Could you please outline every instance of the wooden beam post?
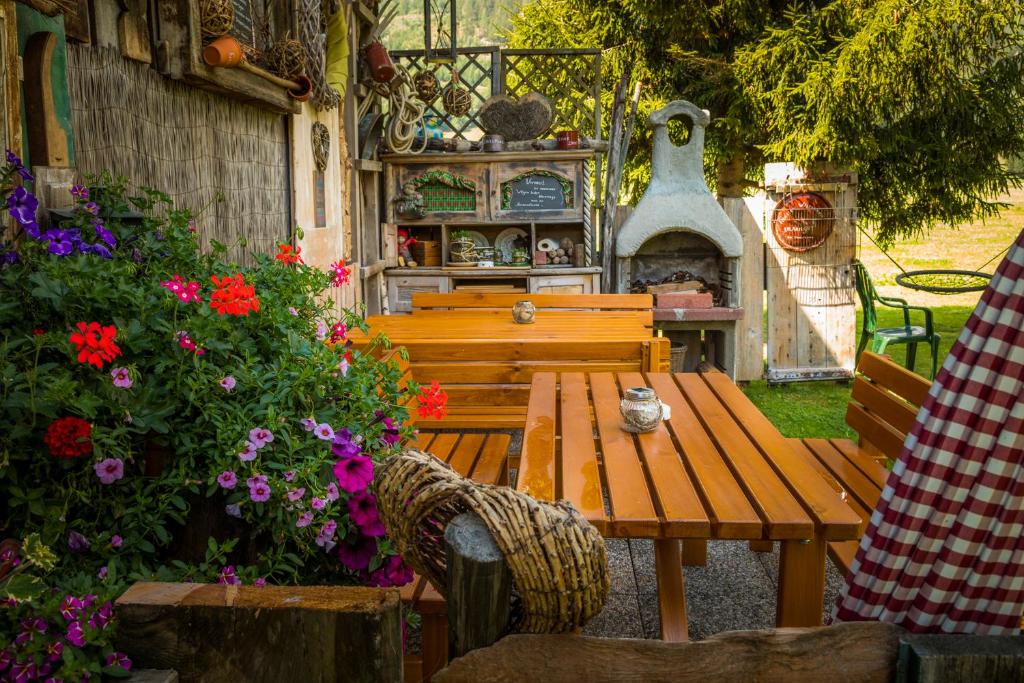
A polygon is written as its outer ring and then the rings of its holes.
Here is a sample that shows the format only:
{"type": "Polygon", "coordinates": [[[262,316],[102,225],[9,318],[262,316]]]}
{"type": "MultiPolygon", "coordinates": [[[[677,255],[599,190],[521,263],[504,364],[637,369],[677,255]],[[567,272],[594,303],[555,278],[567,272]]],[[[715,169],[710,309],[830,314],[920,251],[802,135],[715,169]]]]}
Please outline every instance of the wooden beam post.
{"type": "Polygon", "coordinates": [[[348,587],[263,587],[199,584],[138,582],[114,603],[119,624],[116,647],[126,653],[138,668],[176,669],[182,683],[201,681],[211,683],[242,681],[398,682],[402,681],[402,645],[399,591],[348,587]]]}
{"type": "Polygon", "coordinates": [[[454,518],[446,527],[445,538],[448,573],[447,599],[451,649],[454,657],[462,656],[475,649],[490,646],[506,633],[509,621],[512,581],[510,572],[502,554],[482,519],[474,513],[464,513],[454,518]]]}

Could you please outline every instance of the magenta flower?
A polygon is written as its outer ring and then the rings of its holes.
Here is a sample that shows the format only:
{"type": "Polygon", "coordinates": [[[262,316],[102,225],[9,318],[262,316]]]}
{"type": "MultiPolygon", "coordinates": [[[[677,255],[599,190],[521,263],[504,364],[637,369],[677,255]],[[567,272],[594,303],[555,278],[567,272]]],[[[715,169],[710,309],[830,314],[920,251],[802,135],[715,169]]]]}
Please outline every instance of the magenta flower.
{"type": "Polygon", "coordinates": [[[105,580],[108,574],[108,566],[102,566],[99,570],[97,575],[100,580],[105,580]]]}
{"type": "Polygon", "coordinates": [[[217,481],[220,486],[225,489],[234,489],[237,484],[237,476],[234,471],[225,470],[217,477],[217,481]]]}
{"type": "Polygon", "coordinates": [[[222,388],[229,392],[235,388],[236,384],[236,379],[232,375],[228,375],[221,379],[219,383],[222,388]]]}
{"type": "Polygon", "coordinates": [[[247,486],[251,488],[259,483],[267,483],[268,479],[267,475],[257,474],[250,477],[246,480],[247,486]]]}
{"type": "Polygon", "coordinates": [[[27,683],[30,681],[35,681],[39,679],[39,673],[33,659],[28,659],[15,661],[11,666],[9,671],[7,680],[13,681],[15,683],[27,683]]]}
{"type": "Polygon", "coordinates": [[[339,499],[340,495],[338,487],[336,483],[332,482],[327,485],[326,490],[326,497],[328,501],[333,502],[339,499]]]}
{"type": "Polygon", "coordinates": [[[335,438],[332,447],[332,451],[338,458],[347,458],[361,454],[362,449],[358,442],[358,437],[354,437],[348,428],[342,428],[335,433],[335,438]]]}
{"type": "Polygon", "coordinates": [[[131,388],[133,385],[133,381],[130,376],[127,368],[121,367],[116,367],[111,370],[111,374],[114,386],[120,388],[131,388]]]}
{"type": "Polygon", "coordinates": [[[99,205],[91,201],[86,203],[83,207],[86,211],[94,215],[98,215],[99,211],[99,205]]]}
{"type": "Polygon", "coordinates": [[[89,549],[91,545],[87,538],[77,531],[70,531],[68,535],[68,545],[70,552],[78,553],[83,552],[89,549]]]}
{"type": "Polygon", "coordinates": [[[296,472],[293,470],[288,470],[284,472],[283,477],[286,482],[292,482],[296,476],[296,472]]]}
{"type": "Polygon", "coordinates": [[[310,432],[316,429],[317,423],[315,419],[311,417],[300,419],[300,423],[303,427],[305,431],[310,432]]]}
{"type": "Polygon", "coordinates": [[[75,198],[81,200],[87,200],[89,196],[88,188],[80,184],[75,184],[70,190],[71,195],[75,198]]]}
{"type": "Polygon", "coordinates": [[[76,620],[68,624],[67,631],[65,637],[68,642],[74,646],[80,648],[85,646],[85,640],[81,622],[76,620]]]}
{"type": "Polygon", "coordinates": [[[288,500],[294,502],[303,499],[306,490],[302,487],[299,488],[290,490],[286,493],[288,500]]]}
{"type": "Polygon", "coordinates": [[[388,558],[380,568],[370,574],[370,585],[378,587],[395,587],[405,585],[413,580],[413,571],[405,565],[400,556],[395,555],[388,558]]]}
{"type": "Polygon", "coordinates": [[[90,617],[89,626],[94,629],[105,629],[109,624],[113,617],[113,610],[112,603],[108,601],[90,617]]]}
{"type": "Polygon", "coordinates": [[[118,458],[108,458],[95,464],[94,469],[101,482],[107,486],[123,478],[124,474],[124,464],[122,460],[118,458]]]}
{"type": "Polygon", "coordinates": [[[355,572],[366,569],[377,552],[378,548],[376,539],[368,536],[359,536],[354,543],[348,542],[343,542],[338,545],[338,558],[342,565],[351,571],[355,572]]]}
{"type": "Polygon", "coordinates": [[[81,610],[84,606],[81,600],[71,595],[67,595],[62,602],[59,612],[64,619],[69,622],[75,620],[81,610]]]}
{"type": "Polygon", "coordinates": [[[329,328],[324,321],[318,321],[316,327],[316,338],[320,341],[325,340],[327,336],[329,328]]]}
{"type": "Polygon", "coordinates": [[[330,425],[326,423],[321,423],[315,427],[314,432],[319,439],[327,441],[333,441],[335,437],[334,431],[330,425]]]}
{"type": "Polygon", "coordinates": [[[266,586],[266,581],[264,577],[259,577],[254,581],[253,585],[257,587],[262,587],[266,586]]]}
{"type": "MultiPolygon", "coordinates": [[[[393,419],[389,418],[383,418],[382,422],[384,427],[384,431],[380,438],[388,447],[393,446],[400,441],[400,433],[393,419]]],[[[378,412],[378,418],[383,414],[378,412]]]]}
{"type": "Polygon", "coordinates": [[[222,569],[218,576],[218,584],[232,585],[236,585],[240,584],[240,580],[236,573],[235,567],[232,565],[225,565],[222,569]]]}
{"type": "Polygon", "coordinates": [[[376,537],[383,536],[386,532],[380,519],[375,496],[366,492],[360,492],[350,497],[347,504],[351,521],[360,528],[363,534],[376,537]]]}
{"type": "Polygon", "coordinates": [[[251,430],[249,434],[249,440],[256,449],[260,449],[274,440],[274,436],[267,428],[258,427],[251,430]]]}
{"type": "Polygon", "coordinates": [[[245,446],[242,451],[238,455],[239,459],[244,462],[248,462],[254,460],[257,455],[257,447],[251,442],[246,442],[245,446]]]}
{"type": "Polygon", "coordinates": [[[295,307],[290,307],[289,306],[288,311],[292,316],[297,316],[300,314],[299,313],[295,307]]]}
{"type": "Polygon", "coordinates": [[[123,545],[123,540],[121,536],[115,534],[111,538],[110,544],[114,548],[119,548],[123,545]]]}
{"type": "Polygon", "coordinates": [[[296,528],[303,528],[308,526],[312,523],[313,519],[313,515],[310,511],[306,511],[301,514],[295,524],[296,528]]]}
{"type": "Polygon", "coordinates": [[[329,520],[321,527],[316,540],[317,545],[324,548],[325,550],[330,551],[333,547],[335,545],[333,540],[337,527],[337,522],[334,520],[329,520]]]}
{"type": "Polygon", "coordinates": [[[105,662],[105,667],[119,667],[125,670],[130,670],[132,666],[132,662],[125,653],[116,651],[106,657],[105,662]]]}
{"type": "Polygon", "coordinates": [[[326,506],[326,502],[324,499],[317,497],[313,497],[311,501],[311,505],[312,509],[319,511],[324,509],[326,506]]]}
{"type": "MultiPolygon", "coordinates": [[[[58,640],[54,640],[46,643],[46,654],[51,662],[54,662],[61,658],[64,648],[64,644],[58,640]]],[[[0,671],[2,671],[4,667],[1,661],[0,664],[0,671]]]]}
{"type": "Polygon", "coordinates": [[[372,482],[374,470],[372,460],[364,456],[354,456],[337,461],[333,469],[334,474],[341,489],[347,492],[352,493],[363,490],[372,482]]]}
{"type": "Polygon", "coordinates": [[[161,286],[176,295],[182,303],[201,302],[202,298],[199,292],[201,284],[195,281],[186,281],[182,276],[175,274],[171,280],[165,281],[160,283],[161,286]]]}
{"type": "Polygon", "coordinates": [[[268,485],[264,483],[258,483],[255,485],[250,487],[249,491],[251,500],[255,502],[266,502],[270,496],[270,489],[268,485]]]}

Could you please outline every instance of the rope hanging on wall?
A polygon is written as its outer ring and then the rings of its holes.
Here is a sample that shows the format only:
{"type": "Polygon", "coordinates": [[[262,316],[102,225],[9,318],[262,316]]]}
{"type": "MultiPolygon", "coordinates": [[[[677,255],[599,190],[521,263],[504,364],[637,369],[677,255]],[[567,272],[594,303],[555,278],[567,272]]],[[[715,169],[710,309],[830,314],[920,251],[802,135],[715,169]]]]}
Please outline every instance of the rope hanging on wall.
{"type": "Polygon", "coordinates": [[[502,553],[513,578],[514,592],[521,600],[513,605],[513,629],[525,633],[566,633],[582,627],[601,610],[611,588],[604,538],[568,502],[544,503],[504,486],[480,485],[462,477],[432,455],[411,449],[379,463],[374,487],[382,520],[403,559],[441,591],[446,589],[447,577],[444,532],[449,522],[460,513],[473,512],[483,520],[502,553]]]}
{"type": "Polygon", "coordinates": [[[388,83],[374,83],[373,87],[376,93],[389,101],[389,118],[384,134],[385,142],[394,153],[402,154],[412,152],[417,133],[423,134],[422,145],[413,153],[421,153],[426,149],[427,141],[424,131],[424,120],[425,104],[416,97],[408,71],[403,66],[396,66],[396,76],[388,83]]]}

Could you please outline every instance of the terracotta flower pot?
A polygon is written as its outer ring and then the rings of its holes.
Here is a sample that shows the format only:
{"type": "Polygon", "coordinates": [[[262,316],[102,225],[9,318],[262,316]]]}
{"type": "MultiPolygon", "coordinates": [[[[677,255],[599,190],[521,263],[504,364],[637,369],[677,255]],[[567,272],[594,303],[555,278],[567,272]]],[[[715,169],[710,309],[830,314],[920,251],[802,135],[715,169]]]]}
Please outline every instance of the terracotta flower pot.
{"type": "Polygon", "coordinates": [[[386,48],[378,40],[367,45],[365,53],[367,62],[369,66],[372,77],[377,81],[383,83],[389,83],[394,77],[396,72],[394,65],[386,48]]]}
{"type": "Polygon", "coordinates": [[[226,35],[218,38],[206,46],[203,51],[203,58],[206,64],[215,67],[235,67],[242,63],[243,51],[239,42],[232,36],[226,35]]]}

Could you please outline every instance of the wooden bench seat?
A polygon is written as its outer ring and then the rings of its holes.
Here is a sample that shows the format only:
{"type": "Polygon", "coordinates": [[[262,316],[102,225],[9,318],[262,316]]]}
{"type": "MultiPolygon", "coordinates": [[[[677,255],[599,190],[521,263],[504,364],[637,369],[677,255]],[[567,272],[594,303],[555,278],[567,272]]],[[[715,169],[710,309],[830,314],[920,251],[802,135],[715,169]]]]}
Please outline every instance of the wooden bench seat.
{"type": "MultiPolygon", "coordinates": [[[[789,444],[828,481],[860,517],[866,526],[877,503],[889,473],[886,462],[898,458],[907,433],[913,426],[918,411],[927,396],[931,383],[922,377],[877,354],[866,352],[861,357],[846,415],[846,422],[859,434],[859,444],[847,439],[790,439],[789,444]]],[[[844,572],[848,573],[860,541],[833,541],[828,544],[829,557],[844,572]]]]}
{"type": "MultiPolygon", "coordinates": [[[[511,437],[507,434],[474,434],[442,433],[422,431],[412,443],[413,447],[431,454],[450,465],[455,471],[480,483],[493,484],[506,484],[508,480],[508,453],[511,437]]],[[[417,575],[412,582],[400,588],[401,599],[421,616],[421,656],[407,655],[405,659],[405,682],[410,683],[430,681],[433,675],[448,663],[448,629],[447,606],[441,593],[424,578],[417,575]]]]}

